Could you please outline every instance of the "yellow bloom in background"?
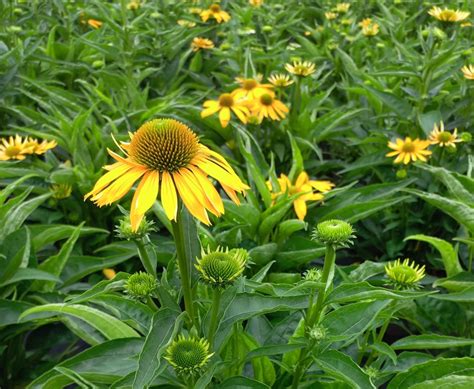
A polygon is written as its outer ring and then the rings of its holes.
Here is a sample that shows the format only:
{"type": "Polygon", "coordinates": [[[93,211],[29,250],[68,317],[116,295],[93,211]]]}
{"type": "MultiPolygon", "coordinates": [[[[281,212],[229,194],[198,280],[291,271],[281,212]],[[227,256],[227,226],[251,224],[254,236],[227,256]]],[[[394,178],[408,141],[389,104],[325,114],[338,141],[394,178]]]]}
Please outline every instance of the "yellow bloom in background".
{"type": "Polygon", "coordinates": [[[351,5],[350,3],[338,3],[335,8],[336,12],[343,13],[349,12],[348,11],[351,5]]]}
{"type": "Polygon", "coordinates": [[[24,139],[18,135],[14,136],[16,137],[11,136],[7,139],[2,137],[0,144],[0,161],[13,160],[24,160],[27,154],[31,154],[32,147],[34,146],[27,144],[27,139],[24,139]]]}
{"type": "Polygon", "coordinates": [[[423,140],[417,139],[413,140],[409,137],[406,137],[405,140],[400,139],[396,139],[396,142],[388,142],[388,147],[395,150],[386,154],[387,157],[397,156],[393,163],[402,163],[407,164],[411,161],[415,162],[415,161],[419,160],[423,161],[427,161],[427,157],[433,153],[426,148],[432,143],[428,140],[423,140]]]}
{"type": "Polygon", "coordinates": [[[218,4],[212,4],[207,10],[203,10],[200,14],[200,16],[203,22],[207,22],[208,19],[211,18],[215,19],[218,23],[226,22],[230,20],[230,16],[227,12],[222,10],[218,4]]]}
{"type": "Polygon", "coordinates": [[[141,6],[140,1],[135,0],[131,0],[127,5],[127,9],[132,10],[136,10],[140,8],[141,6]]]}
{"type": "Polygon", "coordinates": [[[203,10],[200,8],[194,7],[192,7],[188,9],[189,13],[194,14],[200,15],[203,10]]]}
{"type": "Polygon", "coordinates": [[[470,12],[466,12],[458,10],[454,10],[446,8],[442,9],[434,5],[427,13],[432,16],[438,20],[446,22],[458,22],[464,20],[470,16],[470,12]]]}
{"type": "Polygon", "coordinates": [[[199,37],[195,37],[192,42],[191,45],[193,51],[196,52],[200,50],[201,49],[210,49],[214,48],[214,44],[211,40],[204,38],[199,37]]]}
{"type": "Polygon", "coordinates": [[[273,92],[269,91],[262,94],[255,99],[251,101],[251,113],[259,118],[259,120],[263,120],[264,117],[279,121],[279,120],[284,119],[289,110],[281,101],[276,99],[273,92]]]}
{"type": "Polygon", "coordinates": [[[454,129],[452,133],[444,130],[444,124],[441,120],[439,127],[435,122],[433,130],[428,137],[432,144],[437,144],[441,147],[456,147],[456,143],[463,141],[457,137],[457,128],[454,129]]]}
{"type": "Polygon", "coordinates": [[[260,7],[264,2],[264,0],[249,0],[249,4],[256,7],[260,7]]]}
{"type": "Polygon", "coordinates": [[[285,66],[285,68],[289,73],[300,76],[304,76],[305,77],[314,73],[316,69],[315,64],[309,61],[293,61],[292,65],[288,63],[285,66]]]}
{"type": "Polygon", "coordinates": [[[114,278],[116,275],[116,273],[114,269],[110,268],[104,268],[102,271],[102,272],[106,279],[110,280],[114,278]]]}
{"type": "MultiPolygon", "coordinates": [[[[294,185],[286,175],[281,174],[278,180],[280,191],[271,195],[275,200],[278,196],[286,194],[290,196],[296,194],[300,194],[300,196],[295,199],[293,203],[294,209],[299,220],[304,220],[307,212],[307,207],[306,202],[322,200],[324,197],[323,193],[330,191],[335,185],[331,182],[326,180],[310,180],[308,174],[304,171],[298,175],[294,185]]],[[[271,184],[268,180],[267,185],[271,191],[272,189],[271,184]]]]}
{"type": "Polygon", "coordinates": [[[98,29],[102,26],[103,22],[98,20],[92,19],[88,19],[87,21],[88,25],[94,28],[94,29],[98,29]]]}
{"type": "Polygon", "coordinates": [[[474,65],[467,65],[463,67],[462,66],[461,71],[462,71],[465,78],[467,79],[474,80],[474,65]]]}
{"type": "Polygon", "coordinates": [[[259,94],[266,93],[274,87],[269,84],[261,84],[262,77],[260,74],[256,79],[250,78],[236,78],[236,81],[240,83],[240,88],[235,89],[232,94],[237,100],[244,98],[251,99],[255,99],[259,94]]]}
{"type": "Polygon", "coordinates": [[[85,195],[85,200],[89,198],[100,207],[107,205],[119,200],[129,192],[136,181],[140,180],[131,202],[130,219],[132,230],[136,232],[146,212],[151,208],[161,191],[161,202],[168,219],[176,221],[179,197],[191,214],[205,224],[210,225],[207,210],[218,217],[224,213],[224,206],[221,198],[208,176],[212,177],[218,181],[224,190],[235,203],[240,204],[237,193],[244,193],[249,187],[243,183],[223,157],[200,143],[197,136],[188,126],[174,119],[157,119],[145,123],[134,133],[130,135],[130,143],[121,142],[120,147],[126,157],[122,157],[111,150],[108,152],[117,162],[104,167],[108,172],[98,180],[91,192],[85,195]]]}
{"type": "Polygon", "coordinates": [[[372,23],[372,19],[370,18],[367,18],[363,19],[360,23],[359,21],[359,26],[363,28],[364,27],[370,26],[372,23]]]}
{"type": "Polygon", "coordinates": [[[274,74],[269,77],[268,76],[268,81],[276,87],[286,87],[294,83],[294,80],[290,79],[289,75],[283,74],[274,74]]]}
{"type": "Polygon", "coordinates": [[[462,28],[471,27],[474,25],[470,22],[464,22],[460,24],[462,28]]]}
{"type": "Polygon", "coordinates": [[[50,141],[44,140],[40,143],[37,139],[31,138],[29,138],[25,140],[25,147],[29,148],[29,153],[32,154],[42,155],[43,154],[47,151],[57,146],[57,142],[53,140],[54,141],[50,141]]]}
{"type": "Polygon", "coordinates": [[[338,14],[334,12],[325,12],[325,14],[324,14],[326,19],[329,20],[333,20],[337,18],[338,14]]]}
{"type": "Polygon", "coordinates": [[[374,36],[378,34],[379,30],[379,24],[375,22],[370,18],[364,18],[359,24],[359,25],[362,29],[362,34],[365,36],[374,36]]]}
{"type": "Polygon", "coordinates": [[[240,100],[236,99],[231,93],[225,93],[220,96],[218,100],[211,100],[205,101],[203,105],[205,109],[201,113],[201,117],[204,118],[219,112],[219,118],[221,125],[225,128],[228,124],[230,120],[231,116],[231,111],[245,124],[250,113],[250,112],[247,106],[247,102],[240,100]]]}
{"type": "Polygon", "coordinates": [[[196,23],[188,20],[183,19],[179,19],[178,21],[177,19],[177,24],[183,27],[186,27],[191,28],[196,26],[196,23]]]}

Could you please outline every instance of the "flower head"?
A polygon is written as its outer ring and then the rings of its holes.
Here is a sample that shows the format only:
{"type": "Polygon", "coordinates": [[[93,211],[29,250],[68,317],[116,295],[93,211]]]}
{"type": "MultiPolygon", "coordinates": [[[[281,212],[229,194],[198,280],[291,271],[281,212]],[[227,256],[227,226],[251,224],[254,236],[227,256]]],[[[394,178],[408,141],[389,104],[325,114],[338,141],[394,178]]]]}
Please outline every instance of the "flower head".
{"type": "Polygon", "coordinates": [[[32,146],[27,144],[27,139],[24,139],[18,135],[14,136],[16,137],[11,136],[7,139],[2,137],[0,144],[0,161],[13,160],[24,160],[27,154],[31,154],[32,146]]]}
{"type": "Polygon", "coordinates": [[[256,79],[252,78],[236,78],[236,81],[240,83],[240,87],[234,90],[232,94],[237,100],[245,98],[248,99],[255,99],[259,94],[266,93],[274,87],[269,84],[260,84],[262,76],[258,76],[256,79]]]}
{"type": "Polygon", "coordinates": [[[438,20],[445,22],[458,22],[463,20],[470,16],[470,12],[466,12],[458,10],[454,10],[446,8],[442,9],[434,5],[427,13],[432,16],[438,20]]]}
{"type": "Polygon", "coordinates": [[[203,10],[200,14],[200,16],[203,22],[207,22],[208,19],[211,18],[215,19],[218,23],[227,22],[231,18],[229,14],[225,11],[222,10],[218,4],[212,4],[207,10],[203,10]]]}
{"type": "Polygon", "coordinates": [[[296,75],[305,77],[314,73],[316,69],[315,64],[309,61],[293,61],[293,64],[286,63],[285,68],[289,73],[296,75]]]}
{"type": "Polygon", "coordinates": [[[336,12],[343,13],[349,12],[348,11],[351,5],[350,3],[344,3],[346,2],[337,4],[335,8],[336,12]]]}
{"type": "Polygon", "coordinates": [[[268,81],[276,87],[286,87],[294,83],[294,80],[291,80],[289,76],[286,74],[272,74],[269,78],[268,76],[268,81]]]}
{"type": "Polygon", "coordinates": [[[284,119],[289,110],[281,101],[276,99],[275,94],[269,90],[264,93],[259,94],[255,99],[251,101],[251,113],[256,116],[261,120],[265,117],[270,119],[280,121],[278,120],[284,119]]]}
{"type": "Polygon", "coordinates": [[[325,18],[328,20],[333,20],[337,18],[338,14],[334,12],[325,12],[325,18]]]}
{"type": "Polygon", "coordinates": [[[256,7],[260,7],[263,4],[264,0],[249,0],[249,4],[252,6],[256,7]]]}
{"type": "Polygon", "coordinates": [[[224,190],[235,203],[240,204],[236,192],[244,193],[248,186],[243,183],[223,157],[200,143],[198,137],[188,126],[174,119],[157,119],[145,123],[132,135],[129,143],[121,143],[120,147],[125,155],[125,159],[109,149],[109,154],[117,161],[113,164],[105,166],[107,173],[98,180],[91,192],[85,195],[85,199],[89,198],[99,206],[108,205],[122,198],[129,192],[136,181],[141,179],[131,202],[130,218],[132,230],[136,232],[146,212],[151,208],[161,189],[161,200],[166,216],[171,220],[176,220],[178,208],[178,196],[192,215],[205,224],[210,225],[207,210],[218,217],[224,213],[224,206],[219,194],[208,177],[211,176],[219,182],[224,190]]]}
{"type": "MultiPolygon", "coordinates": [[[[310,201],[315,201],[322,200],[324,197],[323,193],[327,192],[335,186],[332,182],[324,180],[323,181],[317,180],[310,180],[308,174],[304,171],[299,174],[294,184],[286,175],[281,174],[278,182],[280,191],[272,194],[273,198],[275,199],[279,196],[284,194],[291,195],[300,194],[293,202],[294,210],[299,220],[304,220],[307,212],[307,207],[306,203],[310,201]]],[[[267,186],[272,189],[271,183],[267,181],[267,186]]]]}
{"type": "Polygon", "coordinates": [[[463,141],[457,137],[457,129],[455,128],[452,133],[445,131],[443,121],[441,121],[439,125],[435,123],[432,131],[429,136],[429,140],[430,140],[432,144],[437,144],[441,147],[456,147],[456,143],[463,141]]]}
{"type": "Polygon", "coordinates": [[[365,36],[374,36],[378,34],[379,30],[379,24],[375,22],[370,18],[364,18],[359,24],[359,25],[362,29],[362,34],[365,36]]]}
{"type": "Polygon", "coordinates": [[[462,66],[461,70],[463,74],[466,79],[474,80],[474,65],[467,65],[463,67],[462,66]]]}
{"type": "Polygon", "coordinates": [[[154,276],[144,272],[138,272],[129,276],[126,282],[125,286],[125,290],[127,294],[134,298],[138,299],[150,296],[152,295],[158,286],[157,281],[154,276]]]}
{"type": "Polygon", "coordinates": [[[180,334],[177,339],[172,342],[167,348],[165,358],[175,370],[178,375],[197,375],[205,366],[214,353],[209,352],[209,343],[206,339],[191,337],[187,338],[180,334]]]}
{"type": "Polygon", "coordinates": [[[428,140],[421,140],[417,138],[413,140],[409,137],[406,137],[405,140],[400,139],[396,139],[395,143],[393,142],[388,142],[388,147],[395,150],[386,154],[387,157],[397,156],[393,163],[402,163],[407,164],[411,161],[418,161],[416,160],[426,161],[428,156],[433,153],[426,148],[432,143],[428,140]]]}
{"type": "Polygon", "coordinates": [[[337,247],[346,247],[352,244],[352,240],[355,238],[353,226],[345,221],[333,219],[335,220],[329,220],[318,223],[313,232],[312,239],[320,242],[325,245],[329,245],[337,247]]]}
{"type": "Polygon", "coordinates": [[[98,29],[102,26],[103,22],[95,19],[88,19],[87,22],[88,25],[95,29],[98,29]]]}
{"type": "Polygon", "coordinates": [[[201,49],[210,49],[214,48],[214,44],[211,40],[204,38],[199,37],[195,37],[192,42],[191,45],[193,51],[196,52],[200,50],[201,49]]]}
{"type": "Polygon", "coordinates": [[[224,250],[219,248],[215,251],[211,251],[205,252],[203,249],[201,253],[201,258],[197,260],[196,268],[199,272],[203,281],[217,288],[222,288],[232,283],[243,273],[248,256],[246,250],[242,249],[224,250]]]}
{"type": "Polygon", "coordinates": [[[53,140],[54,141],[50,141],[44,140],[40,142],[36,139],[32,138],[28,138],[25,142],[25,147],[29,149],[29,153],[32,154],[42,155],[43,154],[47,151],[57,146],[57,142],[53,140]]]}
{"type": "Polygon", "coordinates": [[[127,9],[132,10],[136,10],[140,8],[141,6],[141,5],[140,1],[136,0],[131,0],[127,5],[127,9]]]}
{"type": "Polygon", "coordinates": [[[204,118],[213,114],[219,112],[219,119],[222,127],[225,128],[230,121],[232,111],[245,125],[250,112],[247,106],[247,102],[242,100],[238,100],[232,93],[225,93],[220,96],[218,100],[209,100],[205,101],[203,105],[205,109],[201,113],[201,117],[204,118]]]}
{"type": "Polygon", "coordinates": [[[318,342],[325,339],[327,335],[327,330],[324,326],[317,324],[311,328],[308,333],[310,339],[314,340],[318,342]]]}
{"type": "Polygon", "coordinates": [[[424,278],[425,274],[425,266],[415,265],[415,261],[410,263],[410,259],[406,258],[402,263],[399,259],[386,265],[385,268],[386,275],[389,279],[389,282],[397,289],[415,289],[419,288],[419,282],[424,278]]]}
{"type": "Polygon", "coordinates": [[[322,277],[322,273],[321,269],[314,267],[313,267],[309,269],[304,273],[304,280],[307,281],[319,282],[320,281],[322,277]]]}
{"type": "Polygon", "coordinates": [[[196,26],[196,23],[189,20],[183,19],[179,19],[178,21],[177,19],[177,24],[183,27],[191,28],[196,26]]]}

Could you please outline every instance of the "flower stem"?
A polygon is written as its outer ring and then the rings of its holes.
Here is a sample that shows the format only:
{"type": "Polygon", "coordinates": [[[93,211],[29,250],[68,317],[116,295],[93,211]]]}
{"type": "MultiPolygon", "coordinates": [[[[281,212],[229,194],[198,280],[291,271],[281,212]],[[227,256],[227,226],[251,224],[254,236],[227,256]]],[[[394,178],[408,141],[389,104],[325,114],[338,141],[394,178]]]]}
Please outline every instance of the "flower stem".
{"type": "Polygon", "coordinates": [[[184,230],[183,221],[180,212],[178,212],[176,222],[172,222],[172,226],[177,255],[178,263],[180,274],[186,311],[192,324],[195,324],[195,320],[191,279],[190,269],[191,267],[186,250],[184,239],[184,230]]]}
{"type": "Polygon", "coordinates": [[[214,288],[213,293],[212,307],[210,323],[208,335],[208,340],[210,344],[211,348],[214,340],[214,336],[217,328],[218,320],[218,315],[220,306],[221,294],[221,290],[218,288],[214,288]]]}
{"type": "Polygon", "coordinates": [[[157,277],[156,270],[156,264],[153,264],[153,262],[149,255],[145,245],[143,239],[136,239],[134,240],[138,250],[139,256],[144,268],[145,268],[146,272],[152,275],[156,278],[157,277]]]}

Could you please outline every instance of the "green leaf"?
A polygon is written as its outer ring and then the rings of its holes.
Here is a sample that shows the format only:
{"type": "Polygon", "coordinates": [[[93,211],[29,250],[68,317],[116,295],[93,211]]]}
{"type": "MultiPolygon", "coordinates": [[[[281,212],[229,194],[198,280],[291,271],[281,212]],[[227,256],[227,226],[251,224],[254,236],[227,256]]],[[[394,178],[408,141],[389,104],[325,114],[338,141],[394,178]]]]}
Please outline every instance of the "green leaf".
{"type": "Polygon", "coordinates": [[[21,266],[26,267],[29,262],[31,248],[30,235],[29,229],[25,227],[10,234],[0,246],[0,253],[4,255],[5,259],[0,258],[0,281],[2,285],[12,283],[8,281],[11,280],[20,269],[21,266]]]}
{"type": "Polygon", "coordinates": [[[389,383],[387,389],[392,389],[409,388],[414,385],[428,381],[450,376],[455,375],[465,375],[474,376],[474,358],[464,357],[466,358],[441,358],[416,365],[407,370],[396,375],[389,383]]]}
{"type": "Polygon", "coordinates": [[[382,355],[384,355],[390,358],[395,365],[397,364],[397,356],[395,352],[391,347],[391,346],[384,342],[379,341],[375,341],[374,343],[369,346],[369,348],[377,352],[382,355]]]}
{"type": "Polygon", "coordinates": [[[246,377],[240,376],[236,376],[227,379],[218,385],[220,389],[268,389],[271,387],[255,380],[246,377]]]}
{"type": "Polygon", "coordinates": [[[30,268],[21,268],[16,271],[16,273],[6,281],[0,284],[0,287],[22,281],[27,280],[39,280],[50,281],[58,284],[62,283],[61,279],[54,275],[50,273],[38,269],[30,268]]]}
{"type": "Polygon", "coordinates": [[[465,289],[459,292],[454,293],[438,294],[430,296],[432,298],[449,301],[460,302],[474,303],[474,284],[473,286],[465,289]]]}
{"type": "Polygon", "coordinates": [[[450,291],[459,292],[464,291],[470,289],[474,287],[474,274],[470,272],[462,272],[452,277],[444,278],[436,280],[433,284],[434,287],[441,287],[445,288],[450,291]]]}
{"type": "Polygon", "coordinates": [[[298,176],[304,169],[303,158],[301,152],[292,134],[288,131],[287,133],[290,140],[291,147],[292,153],[292,160],[291,169],[288,175],[288,177],[292,183],[298,176]]]}
{"type": "Polygon", "coordinates": [[[410,389],[431,389],[435,388],[440,389],[472,389],[474,386],[474,376],[458,375],[450,375],[433,380],[429,380],[410,386],[410,389]]]}
{"type": "Polygon", "coordinates": [[[395,112],[402,118],[405,119],[411,116],[413,108],[406,99],[403,99],[391,93],[380,91],[365,84],[360,84],[371,93],[378,99],[384,103],[386,107],[395,112]]]}
{"type": "Polygon", "coordinates": [[[29,303],[17,301],[8,300],[0,299],[0,327],[6,326],[12,324],[16,324],[18,321],[18,319],[22,313],[32,307],[34,306],[29,303]]]}
{"type": "Polygon", "coordinates": [[[457,337],[443,335],[431,334],[423,334],[421,335],[414,335],[403,338],[395,342],[390,346],[395,350],[409,350],[432,349],[442,349],[447,348],[469,346],[474,345],[474,339],[461,338],[457,337]]]}
{"type": "Polygon", "coordinates": [[[329,350],[315,357],[315,362],[329,375],[345,382],[353,388],[362,389],[375,388],[367,374],[348,356],[336,350],[329,350]]]}
{"type": "Polygon", "coordinates": [[[448,277],[454,276],[459,273],[463,270],[459,262],[457,253],[451,244],[442,239],[429,236],[421,234],[415,234],[417,235],[412,235],[405,238],[404,241],[409,240],[414,240],[426,242],[434,246],[438,250],[441,255],[445,270],[448,277]]]}
{"type": "Polygon", "coordinates": [[[58,304],[47,304],[33,307],[27,310],[20,315],[19,320],[21,322],[34,320],[39,317],[44,317],[45,312],[48,316],[52,316],[66,314],[76,317],[84,321],[93,327],[105,336],[109,340],[128,337],[139,337],[138,333],[130,327],[114,317],[99,310],[86,306],[75,304],[70,305],[57,303],[58,304]]]}

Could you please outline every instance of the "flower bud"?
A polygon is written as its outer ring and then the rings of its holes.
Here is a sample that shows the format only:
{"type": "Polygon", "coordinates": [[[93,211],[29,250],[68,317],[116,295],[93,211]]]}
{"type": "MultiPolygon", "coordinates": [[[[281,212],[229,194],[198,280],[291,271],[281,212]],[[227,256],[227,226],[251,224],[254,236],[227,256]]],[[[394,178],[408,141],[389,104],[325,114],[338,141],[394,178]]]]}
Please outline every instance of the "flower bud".
{"type": "Polygon", "coordinates": [[[348,223],[344,221],[333,219],[335,220],[329,220],[319,223],[316,227],[313,232],[312,239],[318,241],[325,245],[330,245],[336,247],[346,247],[352,244],[352,241],[355,237],[353,227],[348,223]]]}
{"type": "Polygon", "coordinates": [[[138,299],[148,297],[153,294],[157,287],[157,280],[151,275],[147,273],[143,272],[138,272],[129,276],[128,280],[126,281],[125,288],[126,293],[132,297],[138,299]]]}
{"type": "Polygon", "coordinates": [[[126,216],[121,218],[118,225],[116,225],[115,232],[116,232],[116,236],[122,239],[131,240],[140,239],[144,237],[149,233],[156,230],[153,227],[153,221],[147,221],[146,217],[143,218],[137,230],[138,231],[133,231],[130,221],[130,217],[126,216]]]}
{"type": "Polygon", "coordinates": [[[178,375],[190,376],[197,375],[205,366],[213,354],[209,350],[209,343],[206,339],[191,337],[187,338],[180,334],[177,339],[172,342],[168,347],[164,357],[175,370],[178,375]]]}
{"type": "Polygon", "coordinates": [[[411,262],[409,258],[406,258],[402,263],[399,258],[395,261],[386,265],[385,268],[386,275],[389,280],[389,284],[393,285],[397,289],[403,289],[407,290],[412,289],[419,289],[419,282],[424,278],[425,274],[425,266],[415,265],[415,261],[411,262]]]}

